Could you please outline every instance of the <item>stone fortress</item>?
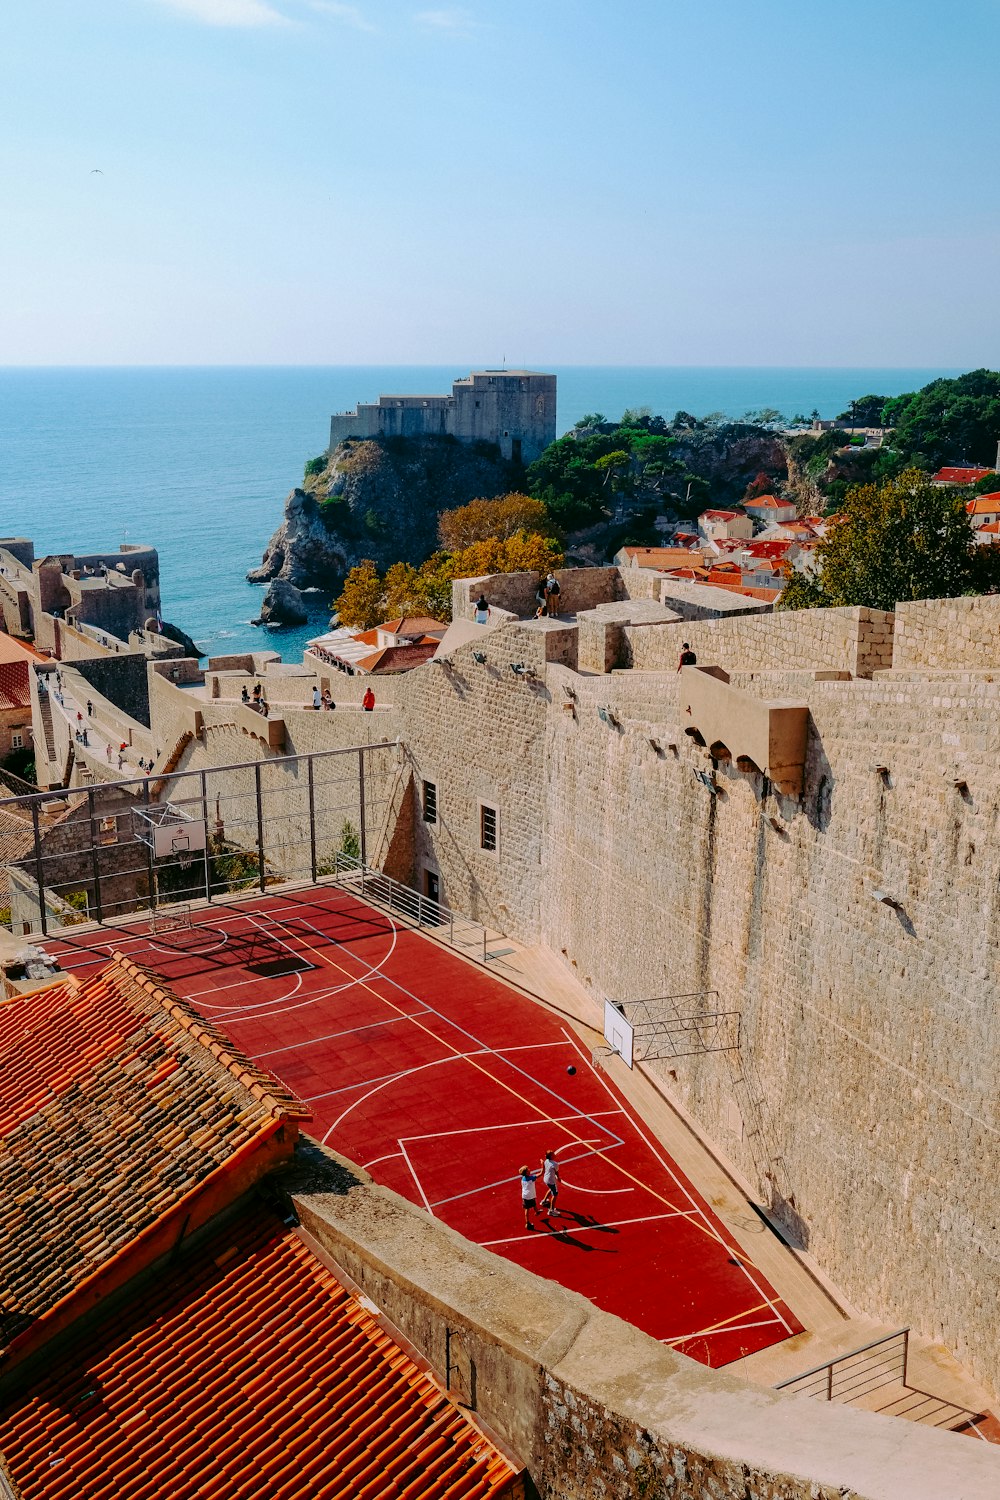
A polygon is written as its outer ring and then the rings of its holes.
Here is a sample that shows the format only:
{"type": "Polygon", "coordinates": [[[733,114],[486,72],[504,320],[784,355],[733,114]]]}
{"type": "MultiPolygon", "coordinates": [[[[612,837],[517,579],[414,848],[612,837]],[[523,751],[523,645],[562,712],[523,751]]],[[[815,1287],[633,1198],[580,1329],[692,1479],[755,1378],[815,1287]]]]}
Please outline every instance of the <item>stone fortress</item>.
{"type": "MultiPolygon", "coordinates": [[[[736,1044],[643,1066],[659,1095],[698,1131],[818,1281],[830,1278],[845,1308],[943,1345],[995,1400],[1000,1396],[1000,1227],[998,1223],[1000,1012],[997,726],[1000,722],[1000,597],[923,601],[884,611],[841,609],[788,613],[636,568],[563,569],[560,619],[533,620],[535,575],[503,575],[454,584],[454,621],[432,662],[380,684],[369,733],[386,745],[367,770],[375,813],[364,827],[369,863],[546,955],[595,1000],[708,995],[714,1008],[739,1016],[736,1044]],[[487,626],[471,618],[480,590],[492,605],[487,626]],[[677,671],[682,642],[693,645],[699,664],[677,671]]],[[[615,1376],[597,1382],[580,1437],[578,1481],[544,1493],[586,1496],[587,1453],[648,1439],[679,1458],[718,1442],[742,1472],[676,1494],[949,1496],[948,1487],[926,1488],[936,1442],[950,1442],[956,1497],[993,1494],[983,1444],[904,1429],[883,1441],[876,1418],[793,1403],[760,1409],[758,1387],[742,1406],[733,1375],[682,1374],[682,1395],[668,1397],[615,1376]]],[[[359,745],[362,683],[307,655],[300,667],[263,655],[147,663],[150,744],[159,770],[201,773],[252,760],[277,779],[285,757],[359,745]],[[264,722],[240,701],[243,686],[264,681],[272,713],[264,722]],[[334,688],[336,713],[308,709],[313,684],[334,688]]],[[[351,1226],[339,1228],[338,1256],[423,1347],[443,1330],[413,1293],[388,1286],[384,1244],[351,1249],[351,1226]]],[[[277,871],[302,879],[301,832],[277,820],[268,852],[277,871]]],[[[497,1350],[514,1337],[478,1311],[483,1366],[504,1386],[497,1350]]],[[[539,1354],[549,1403],[559,1383],[546,1373],[567,1338],[559,1326],[539,1354]]],[[[396,1246],[407,1277],[419,1279],[411,1215],[396,1246]]],[[[453,1247],[439,1245],[443,1283],[468,1284],[453,1247]]],[[[646,1494],[608,1468],[606,1495],[646,1494]]],[[[600,1358],[612,1370],[619,1346],[605,1330],[600,1358]]],[[[622,1343],[622,1366],[655,1356],[622,1343]]]]}
{"type": "Polygon", "coordinates": [[[345,440],[384,437],[450,437],[464,443],[484,443],[498,446],[503,459],[528,466],[556,437],[556,375],[529,371],[502,369],[479,371],[453,382],[452,395],[406,396],[381,395],[377,403],[359,403],[353,412],[334,414],[331,419],[330,452],[345,440]]]}

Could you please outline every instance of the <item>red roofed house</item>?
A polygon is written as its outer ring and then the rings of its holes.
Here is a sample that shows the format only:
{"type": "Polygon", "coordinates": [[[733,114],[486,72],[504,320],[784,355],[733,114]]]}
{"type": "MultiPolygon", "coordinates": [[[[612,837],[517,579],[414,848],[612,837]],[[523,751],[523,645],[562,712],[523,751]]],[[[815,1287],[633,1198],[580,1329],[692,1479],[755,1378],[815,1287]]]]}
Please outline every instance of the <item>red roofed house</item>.
{"type": "Polygon", "coordinates": [[[992,493],[978,496],[966,502],[966,510],[970,517],[972,526],[977,531],[987,525],[1000,520],[1000,493],[992,493]]]}
{"type": "Polygon", "coordinates": [[[753,533],[753,525],[746,516],[732,510],[710,509],[702,513],[698,519],[699,530],[707,541],[717,541],[726,539],[749,540],[753,533]]]}
{"type": "Polygon", "coordinates": [[[959,467],[942,467],[932,477],[931,483],[940,486],[965,486],[973,484],[995,471],[988,468],[978,467],[959,467]]]}
{"type": "Polygon", "coordinates": [[[6,634],[0,633],[0,761],[13,751],[30,747],[32,740],[32,721],[29,671],[31,663],[38,659],[36,654],[6,634]]]}
{"type": "Polygon", "coordinates": [[[760,522],[770,524],[793,520],[797,513],[795,503],[772,495],[764,495],[745,502],[743,508],[747,515],[760,522]]]}
{"type": "Polygon", "coordinates": [[[179,1500],[184,1495],[239,1500],[251,1494],[306,1500],[392,1495],[407,1500],[488,1500],[521,1492],[517,1471],[380,1319],[303,1241],[281,1184],[308,1108],[145,972],[119,957],[82,984],[70,978],[0,1003],[0,1258],[5,1293],[0,1318],[0,1491],[27,1500],[179,1500]],[[24,1358],[45,1346],[45,1360],[24,1358]]]}
{"type": "Polygon", "coordinates": [[[653,547],[623,546],[615,555],[613,561],[619,567],[643,568],[663,571],[698,561],[700,554],[692,554],[691,549],[684,547],[653,547]]]}
{"type": "Polygon", "coordinates": [[[400,617],[364,631],[337,628],[307,643],[307,652],[317,658],[319,662],[336,666],[341,670],[366,675],[406,671],[427,661],[433,657],[447,629],[445,625],[431,617],[400,617]]]}

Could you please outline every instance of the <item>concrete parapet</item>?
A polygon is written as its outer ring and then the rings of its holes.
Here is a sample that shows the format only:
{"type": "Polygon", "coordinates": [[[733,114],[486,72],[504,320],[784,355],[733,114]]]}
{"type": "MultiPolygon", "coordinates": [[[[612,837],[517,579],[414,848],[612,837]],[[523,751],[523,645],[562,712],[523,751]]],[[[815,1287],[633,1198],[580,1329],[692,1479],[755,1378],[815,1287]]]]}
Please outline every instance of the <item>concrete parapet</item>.
{"type": "Polygon", "coordinates": [[[343,1190],[294,1194],[305,1238],[351,1279],[461,1399],[524,1463],[541,1500],[635,1500],[655,1494],[739,1500],[937,1500],[994,1500],[1000,1467],[996,1449],[890,1418],[775,1393],[696,1363],[562,1287],[471,1243],[339,1158],[343,1190]]]}
{"type": "Polygon", "coordinates": [[[922,667],[933,669],[968,668],[977,669],[1000,668],[1000,595],[988,595],[944,599],[911,601],[897,604],[895,640],[891,666],[895,669],[922,667]]]}

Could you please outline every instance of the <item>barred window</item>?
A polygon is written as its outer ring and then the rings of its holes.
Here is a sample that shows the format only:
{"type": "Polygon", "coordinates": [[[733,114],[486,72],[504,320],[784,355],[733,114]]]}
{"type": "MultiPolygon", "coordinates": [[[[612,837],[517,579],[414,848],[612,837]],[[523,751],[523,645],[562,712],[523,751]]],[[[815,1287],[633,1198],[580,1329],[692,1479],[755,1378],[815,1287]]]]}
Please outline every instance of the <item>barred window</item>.
{"type": "Polygon", "coordinates": [[[437,787],[435,783],[424,780],[423,785],[423,820],[428,823],[434,824],[438,822],[437,813],[437,787]]]}
{"type": "Polygon", "coordinates": [[[498,844],[498,814],[497,809],[483,803],[480,808],[480,847],[487,852],[496,852],[498,844]]]}

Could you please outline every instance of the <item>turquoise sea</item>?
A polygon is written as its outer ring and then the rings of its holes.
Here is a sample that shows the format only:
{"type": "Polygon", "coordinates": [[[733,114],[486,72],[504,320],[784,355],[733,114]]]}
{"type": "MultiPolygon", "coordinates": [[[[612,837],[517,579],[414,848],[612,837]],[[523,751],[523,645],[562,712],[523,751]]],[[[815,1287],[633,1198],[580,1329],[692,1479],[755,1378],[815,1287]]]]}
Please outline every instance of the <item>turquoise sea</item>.
{"type": "MultiPolygon", "coordinates": [[[[0,534],[32,536],[38,552],[106,548],[127,539],[159,548],[165,617],[185,628],[208,653],[268,648],[298,660],[305,640],[326,624],[329,601],[316,595],[316,623],[299,630],[268,632],[251,627],[263,591],[243,581],[281,518],[283,497],[301,478],[304,461],[326,448],[330,413],[385,394],[439,393],[474,366],[460,362],[448,367],[87,368],[0,368],[0,534]]],[[[617,418],[626,407],[647,406],[668,417],[680,408],[701,416],[717,409],[735,417],[752,408],[775,407],[787,415],[816,409],[830,418],[864,393],[897,394],[958,370],[550,366],[559,376],[559,430],[566,431],[582,414],[596,410],[617,418]]]]}

